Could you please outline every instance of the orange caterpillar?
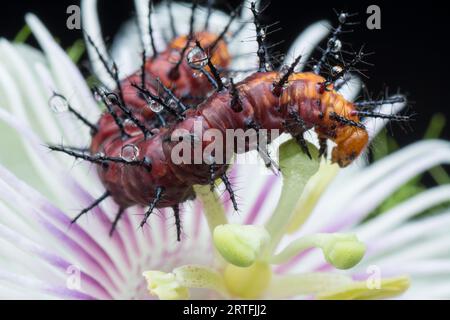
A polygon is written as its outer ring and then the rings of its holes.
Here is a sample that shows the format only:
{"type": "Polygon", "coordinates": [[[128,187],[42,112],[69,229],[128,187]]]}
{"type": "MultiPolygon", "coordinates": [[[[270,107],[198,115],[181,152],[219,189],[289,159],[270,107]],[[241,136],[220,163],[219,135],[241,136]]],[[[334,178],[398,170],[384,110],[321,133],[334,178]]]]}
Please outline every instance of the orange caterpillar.
{"type": "MultiPolygon", "coordinates": [[[[182,132],[196,141],[196,126],[200,126],[203,132],[216,128],[225,138],[227,129],[255,129],[274,129],[291,134],[305,153],[310,154],[303,134],[312,128],[318,133],[321,155],[326,154],[328,138],[336,144],[332,152],[331,159],[342,167],[349,165],[367,146],[368,134],[359,116],[405,120],[407,117],[379,114],[372,111],[360,110],[361,106],[371,106],[404,101],[400,96],[378,101],[350,102],[335,90],[335,83],[344,79],[346,74],[362,60],[363,52],[357,53],[354,59],[338,68],[325,78],[318,74],[326,58],[319,60],[313,72],[294,72],[300,56],[285,71],[272,71],[268,59],[268,53],[263,41],[263,30],[254,3],[252,7],[258,42],[259,71],[238,83],[222,83],[222,75],[217,66],[223,67],[230,59],[223,44],[220,52],[207,50],[212,40],[219,45],[217,41],[205,34],[195,34],[203,39],[176,38],[167,50],[145,63],[144,78],[133,75],[118,86],[118,92],[104,94],[104,100],[109,112],[103,114],[95,128],[90,147],[90,154],[81,153],[59,146],[50,146],[55,150],[98,164],[98,173],[107,191],[104,195],[78,215],[76,219],[110,195],[120,208],[113,225],[114,227],[125,208],[135,205],[149,206],[141,225],[142,227],[155,208],[172,207],[176,218],[178,235],[180,240],[179,204],[195,197],[193,186],[211,184],[219,177],[224,183],[236,210],[238,209],[234,194],[226,174],[230,153],[226,151],[227,142],[222,143],[224,159],[215,154],[199,163],[180,163],[173,161],[174,150],[180,142],[173,139],[176,132],[182,132]],[[202,58],[197,65],[180,61],[178,74],[181,84],[173,77],[173,65],[167,64],[168,56],[173,48],[187,48],[180,55],[189,59],[190,52],[202,58]],[[170,125],[160,127],[155,131],[156,125],[152,118],[159,112],[143,113],[149,103],[159,104],[162,110],[172,111],[170,125]],[[194,108],[184,108],[183,96],[186,92],[205,93],[213,87],[217,90],[194,108]],[[200,70],[209,82],[208,86],[199,87],[191,74],[200,70]],[[121,126],[117,119],[131,120],[135,125],[128,128],[121,126]],[[173,99],[174,107],[165,102],[167,97],[173,99]]],[[[332,34],[329,46],[336,45],[337,36],[345,23],[347,15],[339,14],[340,25],[332,34]]],[[[197,138],[202,152],[217,142],[197,138]]],[[[234,152],[248,152],[252,147],[248,146],[234,152]]],[[[325,50],[325,56],[334,50],[325,50]]]]}

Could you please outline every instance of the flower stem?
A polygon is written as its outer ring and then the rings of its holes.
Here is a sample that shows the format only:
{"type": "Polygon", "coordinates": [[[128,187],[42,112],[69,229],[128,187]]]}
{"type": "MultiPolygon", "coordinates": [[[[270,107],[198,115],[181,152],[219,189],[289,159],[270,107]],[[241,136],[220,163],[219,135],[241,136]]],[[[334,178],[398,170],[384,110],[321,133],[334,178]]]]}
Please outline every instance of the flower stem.
{"type": "Polygon", "coordinates": [[[271,237],[271,242],[265,254],[267,259],[275,249],[282,237],[286,232],[289,224],[295,211],[296,206],[308,181],[319,169],[318,152],[316,148],[310,144],[308,146],[313,159],[304,154],[294,140],[290,140],[280,145],[280,165],[283,178],[283,184],[281,196],[274,213],[266,224],[266,228],[271,237]]]}
{"type": "Polygon", "coordinates": [[[215,192],[211,192],[209,186],[195,185],[194,189],[197,195],[201,201],[203,205],[204,209],[204,213],[208,223],[212,235],[215,228],[219,225],[227,224],[227,220],[224,208],[222,204],[219,200],[215,192]]]}
{"type": "Polygon", "coordinates": [[[296,206],[290,223],[288,227],[288,232],[293,233],[300,229],[307,220],[316,206],[318,202],[330,183],[336,176],[339,171],[339,168],[337,164],[332,164],[325,161],[327,160],[322,160],[318,171],[308,182],[296,206]]]}

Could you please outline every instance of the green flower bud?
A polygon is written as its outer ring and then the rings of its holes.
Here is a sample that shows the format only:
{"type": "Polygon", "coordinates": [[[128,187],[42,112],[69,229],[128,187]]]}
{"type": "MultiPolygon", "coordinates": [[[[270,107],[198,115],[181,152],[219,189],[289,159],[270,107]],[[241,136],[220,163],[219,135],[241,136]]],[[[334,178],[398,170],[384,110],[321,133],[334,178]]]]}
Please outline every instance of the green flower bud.
{"type": "Polygon", "coordinates": [[[351,268],[360,262],[364,255],[366,247],[365,244],[359,241],[356,236],[352,235],[346,235],[336,234],[324,243],[322,248],[325,258],[328,262],[338,269],[347,269],[351,268]]]}
{"type": "Polygon", "coordinates": [[[264,245],[269,242],[270,237],[264,227],[249,225],[239,225],[228,224],[216,226],[213,236],[215,247],[226,261],[234,265],[241,267],[247,267],[252,265],[259,256],[264,245]]]}

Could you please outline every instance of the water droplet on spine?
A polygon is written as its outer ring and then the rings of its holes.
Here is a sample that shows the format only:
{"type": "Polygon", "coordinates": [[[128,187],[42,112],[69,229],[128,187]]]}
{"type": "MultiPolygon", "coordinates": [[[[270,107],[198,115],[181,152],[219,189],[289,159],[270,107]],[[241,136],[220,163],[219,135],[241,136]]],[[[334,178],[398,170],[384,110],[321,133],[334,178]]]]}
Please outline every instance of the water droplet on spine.
{"type": "Polygon", "coordinates": [[[61,113],[66,112],[69,110],[69,104],[67,100],[64,96],[58,94],[54,94],[49,100],[49,105],[53,112],[57,113],[61,113]]]}
{"type": "Polygon", "coordinates": [[[342,71],[343,73],[343,68],[341,66],[335,65],[337,66],[333,66],[331,70],[332,75],[335,76],[341,73],[342,71]]]}
{"type": "Polygon", "coordinates": [[[289,67],[291,66],[284,64],[280,67],[280,70],[279,68],[280,73],[284,75],[285,74],[289,71],[289,67]]]}
{"type": "Polygon", "coordinates": [[[154,100],[150,100],[148,103],[148,107],[149,109],[156,113],[160,113],[163,109],[164,108],[163,105],[158,102],[154,100]]]}
{"type": "Polygon", "coordinates": [[[204,159],[206,164],[211,165],[215,164],[216,162],[216,160],[214,156],[210,154],[208,156],[207,154],[204,158],[206,159],[204,159]]]}
{"type": "Polygon", "coordinates": [[[109,105],[116,105],[118,102],[118,97],[115,93],[111,92],[108,92],[104,94],[104,102],[109,105]]]}
{"type": "Polygon", "coordinates": [[[346,13],[340,13],[338,19],[338,20],[341,24],[345,23],[348,16],[346,13]]]}
{"type": "Polygon", "coordinates": [[[131,119],[126,119],[123,121],[123,125],[125,133],[130,136],[134,136],[140,133],[141,132],[136,125],[131,119]]]}
{"type": "Polygon", "coordinates": [[[229,78],[226,77],[222,77],[221,80],[224,85],[227,86],[229,85],[229,78]]]}
{"type": "Polygon", "coordinates": [[[166,104],[167,104],[167,106],[173,110],[175,110],[179,107],[178,106],[177,102],[173,99],[169,99],[166,104]]]}
{"type": "Polygon", "coordinates": [[[329,39],[328,43],[327,44],[330,49],[333,53],[339,52],[342,48],[342,42],[338,39],[329,39]]]}
{"type": "Polygon", "coordinates": [[[136,145],[132,144],[127,144],[122,147],[120,157],[121,155],[121,158],[127,161],[136,161],[139,155],[139,149],[136,145]]]}
{"type": "Polygon", "coordinates": [[[208,62],[208,58],[205,52],[198,47],[196,46],[191,49],[187,55],[187,61],[189,66],[193,69],[197,70],[201,69],[205,66],[206,66],[208,62]]]}
{"type": "Polygon", "coordinates": [[[100,94],[97,90],[94,90],[93,92],[93,96],[95,100],[95,101],[100,102],[102,102],[102,98],[100,94]]]}
{"type": "Polygon", "coordinates": [[[266,39],[266,31],[263,29],[261,29],[260,34],[261,39],[264,40],[266,39]]]}

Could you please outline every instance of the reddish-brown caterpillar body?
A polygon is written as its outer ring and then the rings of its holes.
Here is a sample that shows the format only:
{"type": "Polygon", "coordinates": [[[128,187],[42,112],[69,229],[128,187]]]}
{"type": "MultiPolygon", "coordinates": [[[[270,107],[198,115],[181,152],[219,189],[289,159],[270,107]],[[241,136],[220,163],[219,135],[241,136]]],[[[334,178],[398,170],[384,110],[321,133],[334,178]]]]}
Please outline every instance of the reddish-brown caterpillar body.
{"type": "MultiPolygon", "coordinates": [[[[229,55],[222,38],[206,33],[192,33],[192,27],[189,35],[176,38],[165,51],[144,62],[141,74],[137,73],[122,81],[118,80],[117,73],[112,72],[118,87],[117,91],[101,93],[108,111],[102,115],[97,125],[90,125],[94,127],[89,155],[59,146],[49,148],[98,164],[98,173],[107,191],[104,195],[78,215],[74,221],[109,196],[121,207],[113,224],[112,232],[125,208],[135,205],[149,206],[141,225],[142,227],[155,208],[173,207],[176,220],[179,240],[179,204],[195,197],[193,184],[212,184],[218,178],[222,179],[236,210],[237,206],[233,191],[226,175],[229,158],[213,158],[197,163],[175,163],[172,158],[174,149],[179,142],[172,139],[174,132],[182,131],[194,139],[196,135],[195,126],[199,125],[203,131],[214,129],[224,134],[227,129],[254,129],[257,133],[262,129],[274,129],[291,134],[305,153],[310,155],[303,133],[312,128],[318,133],[321,154],[326,154],[328,138],[336,144],[332,152],[331,159],[342,167],[349,165],[367,147],[368,135],[365,126],[361,122],[360,115],[367,117],[382,117],[397,120],[407,120],[402,116],[376,114],[370,110],[359,111],[359,106],[373,106],[404,101],[404,97],[398,96],[379,101],[349,102],[335,90],[334,84],[343,80],[365,56],[360,50],[354,58],[338,68],[333,68],[328,76],[319,75],[330,55],[335,54],[339,36],[349,16],[343,13],[339,14],[339,26],[333,31],[324,54],[313,68],[314,72],[294,72],[300,56],[284,71],[272,71],[268,52],[264,42],[263,30],[255,4],[251,3],[257,35],[259,66],[258,72],[235,84],[232,80],[228,83],[222,83],[223,72],[219,69],[228,67],[229,55]],[[164,122],[157,124],[154,117],[161,114],[148,106],[153,103],[161,107],[159,111],[166,110],[164,122]],[[197,95],[206,97],[213,89],[217,89],[202,102],[192,108],[186,107],[193,103],[191,97],[197,95]],[[174,49],[179,52],[181,59],[174,63],[169,61],[174,49]],[[193,55],[203,57],[198,65],[189,60],[193,55]],[[200,80],[191,75],[198,71],[205,77],[200,80]]],[[[201,150],[207,149],[214,141],[199,139],[201,150]]],[[[249,147],[235,152],[247,152],[249,147]]],[[[223,154],[230,155],[225,149],[223,154]]]]}
{"type": "MultiPolygon", "coordinates": [[[[147,139],[136,128],[134,136],[125,142],[129,145],[134,145],[139,152],[139,160],[146,158],[151,159],[151,171],[147,170],[144,166],[125,166],[120,163],[113,163],[107,167],[99,167],[99,175],[117,203],[125,208],[136,203],[146,205],[152,200],[157,188],[164,188],[164,196],[156,207],[173,206],[194,196],[192,186],[196,184],[206,184],[224,174],[227,165],[216,165],[215,172],[211,178],[210,164],[173,164],[171,160],[172,148],[179,141],[171,141],[171,135],[173,131],[182,129],[194,135],[194,121],[200,122],[205,131],[213,128],[222,131],[225,137],[225,129],[249,129],[249,122],[258,123],[262,128],[277,129],[291,133],[296,138],[311,128],[316,128],[321,137],[335,141],[337,145],[333,152],[333,160],[341,166],[346,166],[360,154],[369,139],[367,133],[363,128],[350,126],[337,122],[333,117],[333,113],[350,115],[355,108],[338,93],[333,90],[321,92],[319,87],[326,79],[312,73],[297,73],[290,76],[288,85],[278,97],[273,92],[273,84],[280,80],[280,72],[268,72],[255,74],[235,85],[243,108],[240,112],[231,111],[231,102],[233,98],[228,89],[215,93],[194,110],[186,111],[186,119],[177,123],[170,128],[162,128],[159,133],[147,139]],[[303,119],[301,123],[297,122],[297,117],[303,119]],[[117,192],[112,191],[117,188],[117,192]]],[[[119,158],[125,144],[120,138],[120,132],[117,130],[107,137],[100,134],[94,136],[91,148],[92,154],[103,153],[119,158]]],[[[359,124],[359,116],[348,116],[349,120],[359,124]]],[[[203,141],[203,148],[207,148],[211,141],[203,141]]],[[[221,160],[220,163],[228,163],[230,159],[221,160]]],[[[103,128],[99,126],[100,132],[104,132],[103,128]]]]}
{"type": "MultiPolygon", "coordinates": [[[[175,97],[179,98],[184,103],[189,104],[193,102],[191,97],[197,97],[203,99],[213,88],[209,81],[199,72],[198,74],[194,73],[186,57],[192,50],[196,50],[193,42],[188,40],[188,36],[179,36],[170,43],[168,48],[154,57],[147,59],[144,65],[143,72],[134,74],[128,77],[121,82],[121,86],[125,105],[134,113],[143,115],[146,120],[154,119],[157,106],[152,110],[148,100],[142,98],[133,84],[138,84],[142,85],[142,81],[145,81],[144,88],[154,95],[159,97],[163,92],[163,87],[170,89],[175,97]],[[182,62],[177,66],[178,60],[182,62]],[[157,78],[160,82],[155,81],[157,78]]],[[[230,56],[226,44],[218,35],[207,32],[198,32],[193,34],[193,38],[198,39],[210,56],[213,64],[225,70],[229,67],[230,61],[230,56]]],[[[196,63],[200,65],[207,61],[197,61],[193,60],[191,65],[196,63]]],[[[202,54],[197,54],[197,59],[202,59],[202,54]]],[[[168,107],[177,108],[175,103],[168,107]]],[[[195,54],[191,59],[196,59],[195,54]]]]}

